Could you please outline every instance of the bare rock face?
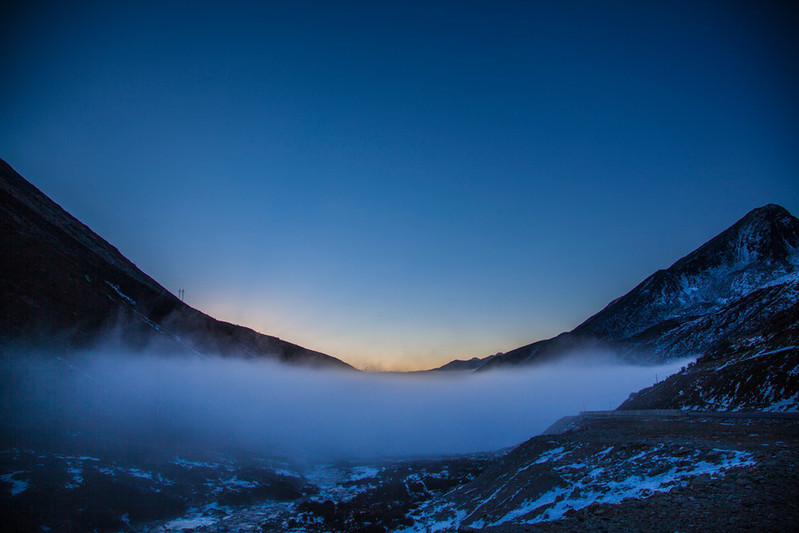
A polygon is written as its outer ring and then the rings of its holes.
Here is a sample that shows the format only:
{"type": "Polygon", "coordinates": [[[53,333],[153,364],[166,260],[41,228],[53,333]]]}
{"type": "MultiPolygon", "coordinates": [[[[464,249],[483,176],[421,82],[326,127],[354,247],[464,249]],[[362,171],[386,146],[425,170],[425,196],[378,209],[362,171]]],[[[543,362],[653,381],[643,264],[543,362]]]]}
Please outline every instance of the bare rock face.
{"type": "Polygon", "coordinates": [[[185,304],[137,267],[115,248],[52,201],[17,173],[5,162],[0,159],[0,346],[45,346],[62,350],[86,347],[113,334],[115,340],[128,348],[156,347],[167,350],[270,358],[291,363],[347,368],[352,368],[339,360],[252,330],[216,320],[185,304]]]}

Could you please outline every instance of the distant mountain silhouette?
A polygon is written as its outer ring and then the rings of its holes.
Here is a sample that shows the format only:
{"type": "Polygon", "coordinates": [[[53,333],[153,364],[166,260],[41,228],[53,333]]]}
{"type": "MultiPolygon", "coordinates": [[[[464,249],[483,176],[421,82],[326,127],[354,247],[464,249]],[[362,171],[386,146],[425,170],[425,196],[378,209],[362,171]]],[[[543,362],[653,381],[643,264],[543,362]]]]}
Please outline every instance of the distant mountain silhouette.
{"type": "Polygon", "coordinates": [[[234,355],[272,359],[283,362],[324,367],[353,368],[340,360],[246,328],[217,320],[187,305],[139,269],[115,248],[65,211],[17,173],[4,161],[0,160],[0,346],[48,347],[62,349],[91,347],[95,342],[112,340],[128,348],[194,352],[206,355],[234,355]]]}
{"type": "Polygon", "coordinates": [[[456,359],[440,367],[430,370],[431,371],[455,371],[474,370],[484,365],[488,361],[502,354],[497,354],[483,358],[474,357],[468,360],[464,360],[456,359]]]}
{"type": "Polygon", "coordinates": [[[753,210],[732,226],[667,269],[658,271],[570,332],[524,346],[498,356],[484,359],[482,364],[470,363],[480,371],[507,366],[531,364],[554,360],[583,347],[609,348],[635,362],[655,362],[705,353],[737,339],[758,336],[779,315],[797,303],[796,289],[799,278],[799,221],[781,206],[770,204],[753,210]]]}

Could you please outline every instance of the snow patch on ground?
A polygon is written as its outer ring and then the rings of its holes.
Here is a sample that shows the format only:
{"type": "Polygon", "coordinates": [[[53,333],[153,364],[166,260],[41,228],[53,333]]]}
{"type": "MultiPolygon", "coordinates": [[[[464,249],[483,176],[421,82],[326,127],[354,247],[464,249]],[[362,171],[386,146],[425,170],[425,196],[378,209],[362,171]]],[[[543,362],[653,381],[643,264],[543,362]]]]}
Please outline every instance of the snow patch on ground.
{"type": "Polygon", "coordinates": [[[356,481],[364,479],[373,478],[378,476],[381,470],[380,468],[368,467],[359,467],[352,469],[348,479],[351,481],[356,481]]]}
{"type": "Polygon", "coordinates": [[[361,466],[353,468],[342,468],[330,465],[319,465],[304,474],[305,478],[319,489],[319,493],[313,499],[319,501],[331,500],[340,502],[349,500],[361,493],[374,488],[374,483],[356,483],[360,481],[379,476],[381,469],[373,466],[361,466]]]}
{"type": "Polygon", "coordinates": [[[210,517],[195,517],[193,518],[182,518],[170,521],[164,527],[168,530],[176,530],[178,531],[190,529],[195,529],[202,526],[213,526],[216,521],[210,517]]]}
{"type": "Polygon", "coordinates": [[[7,483],[10,483],[12,486],[10,490],[11,496],[13,497],[23,492],[29,488],[29,482],[18,478],[26,472],[22,471],[18,471],[5,474],[0,476],[0,480],[7,483]]]}
{"type": "Polygon", "coordinates": [[[66,469],[66,472],[73,476],[71,481],[64,486],[69,489],[74,489],[79,487],[83,483],[83,479],[82,475],[83,473],[83,469],[78,467],[71,467],[66,469]]]}
{"type": "Polygon", "coordinates": [[[533,464],[539,464],[550,461],[553,461],[561,458],[568,453],[563,446],[550,450],[542,454],[533,464]]]}
{"type": "Polygon", "coordinates": [[[618,503],[627,498],[646,498],[657,492],[667,492],[680,485],[686,484],[689,479],[705,473],[713,477],[722,476],[728,468],[750,466],[754,465],[751,455],[745,452],[717,450],[725,456],[719,463],[700,461],[689,468],[680,468],[676,465],[681,459],[671,457],[666,460],[671,464],[669,469],[658,475],[632,475],[619,481],[591,481],[587,483],[580,482],[566,488],[556,488],[521,506],[491,524],[497,525],[515,521],[519,518],[532,515],[519,522],[529,524],[560,519],[569,510],[578,510],[596,503],[618,503]]]}
{"type": "Polygon", "coordinates": [[[696,476],[707,475],[711,479],[723,476],[728,469],[755,465],[750,453],[731,450],[715,450],[707,455],[685,448],[668,448],[658,445],[625,458],[617,456],[624,450],[615,451],[613,446],[566,464],[558,464],[556,460],[575,452],[577,448],[568,450],[561,446],[545,452],[489,495],[473,497],[461,501],[456,494],[447,501],[421,507],[411,515],[417,523],[404,531],[408,532],[443,531],[457,530],[461,526],[480,528],[487,526],[532,524],[560,519],[570,510],[578,510],[594,504],[616,504],[627,498],[643,499],[659,492],[667,492],[679,486],[686,486],[696,476]],[[517,495],[529,490],[528,481],[517,476],[534,465],[548,462],[566,484],[557,484],[522,501],[505,506],[505,502],[514,502],[517,495]],[[508,488],[512,482],[520,485],[513,495],[498,503],[494,501],[498,493],[508,488]]]}
{"type": "Polygon", "coordinates": [[[198,468],[204,468],[217,469],[223,466],[219,463],[214,463],[202,462],[188,461],[179,457],[170,463],[189,469],[198,468]]]}

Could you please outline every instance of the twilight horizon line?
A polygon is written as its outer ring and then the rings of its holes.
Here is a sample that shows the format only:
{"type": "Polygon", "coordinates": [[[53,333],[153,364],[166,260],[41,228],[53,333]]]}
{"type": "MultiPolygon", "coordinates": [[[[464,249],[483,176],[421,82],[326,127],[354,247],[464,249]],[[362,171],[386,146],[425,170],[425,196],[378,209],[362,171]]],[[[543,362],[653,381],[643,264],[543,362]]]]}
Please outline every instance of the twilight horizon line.
{"type": "MultiPolygon", "coordinates": [[[[562,334],[574,330],[614,302],[638,286],[656,272],[652,273],[631,286],[629,290],[610,300],[591,314],[571,328],[565,329],[547,337],[537,338],[515,345],[510,348],[493,352],[489,351],[483,354],[470,357],[449,356],[432,367],[418,368],[380,368],[370,367],[369,363],[364,367],[353,366],[361,370],[377,372],[415,372],[432,370],[455,360],[468,360],[476,357],[481,359],[495,354],[500,355],[514,349],[544,340],[551,339],[562,334]]],[[[763,206],[755,207],[739,219],[731,223],[728,229],[753,213],[771,208],[776,208],[787,211],[779,203],[771,202],[763,206]]],[[[676,259],[667,266],[661,267],[658,271],[666,269],[681,261],[718,236],[718,234],[710,236],[705,242],[700,244],[692,251],[676,259]]],[[[345,355],[327,353],[322,350],[318,350],[350,364],[345,355]]],[[[292,343],[292,339],[283,339],[292,343]]],[[[306,345],[306,348],[314,349],[306,345]]]]}
{"type": "MultiPolygon", "coordinates": [[[[484,358],[495,354],[500,355],[514,349],[544,340],[550,339],[573,330],[596,315],[653,275],[654,271],[632,285],[625,291],[609,300],[570,328],[566,327],[547,336],[521,341],[503,350],[493,351],[489,349],[480,354],[469,356],[460,356],[456,354],[448,354],[431,365],[414,367],[406,366],[397,366],[389,367],[367,360],[359,365],[348,360],[347,353],[332,353],[322,348],[313,346],[295,338],[281,338],[268,331],[261,330],[256,326],[245,323],[234,322],[198,306],[196,310],[208,314],[217,319],[237,325],[247,327],[258,333],[275,337],[293,344],[334,357],[360,370],[371,372],[414,372],[432,370],[452,361],[476,358],[484,358]]],[[[757,212],[774,212],[783,213],[793,217],[787,210],[777,203],[771,202],[765,205],[750,210],[743,216],[715,235],[711,235],[692,250],[668,263],[670,267],[682,261],[727,230],[747,219],[757,212]]],[[[170,293],[185,303],[185,289],[179,289],[172,291],[163,287],[170,293]]],[[[157,278],[144,271],[145,276],[153,277],[159,285],[160,283],[157,278]]],[[[136,267],[136,262],[131,257],[130,262],[136,267]]],[[[669,267],[661,266],[657,271],[664,270],[669,267]]],[[[116,248],[113,243],[108,242],[112,247],[116,248]]]]}

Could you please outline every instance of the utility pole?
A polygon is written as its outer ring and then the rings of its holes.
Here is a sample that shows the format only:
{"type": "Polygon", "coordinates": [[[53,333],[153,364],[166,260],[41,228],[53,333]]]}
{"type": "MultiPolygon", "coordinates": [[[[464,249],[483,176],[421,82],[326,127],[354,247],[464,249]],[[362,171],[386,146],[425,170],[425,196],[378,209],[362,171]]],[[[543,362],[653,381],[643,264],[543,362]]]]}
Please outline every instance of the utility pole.
{"type": "Polygon", "coordinates": [[[179,299],[182,301],[184,300],[185,290],[183,289],[179,289],[178,294],[179,299]]]}

